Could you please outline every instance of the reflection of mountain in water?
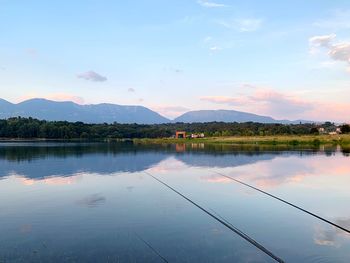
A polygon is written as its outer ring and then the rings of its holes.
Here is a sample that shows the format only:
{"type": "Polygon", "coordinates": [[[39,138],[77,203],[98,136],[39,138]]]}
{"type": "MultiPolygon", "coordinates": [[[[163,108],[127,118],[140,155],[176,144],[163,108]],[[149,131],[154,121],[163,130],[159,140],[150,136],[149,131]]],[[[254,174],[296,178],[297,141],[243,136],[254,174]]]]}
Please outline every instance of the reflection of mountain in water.
{"type": "Polygon", "coordinates": [[[30,145],[12,146],[0,147],[0,176],[5,176],[11,173],[19,174],[31,178],[42,178],[48,176],[69,176],[78,172],[88,172],[93,173],[108,174],[116,172],[135,172],[144,170],[166,158],[166,153],[157,151],[145,151],[147,150],[138,151],[128,145],[86,144],[85,145],[67,144],[62,145],[57,144],[34,146],[30,145]]]}
{"type": "Polygon", "coordinates": [[[54,175],[65,176],[80,172],[85,172],[107,174],[117,172],[135,172],[144,170],[152,165],[161,161],[167,156],[165,154],[155,153],[126,153],[122,154],[91,154],[80,156],[67,156],[63,158],[51,157],[43,159],[37,159],[28,161],[12,162],[5,160],[0,160],[0,176],[9,174],[13,172],[14,173],[26,176],[32,178],[41,178],[54,175]]]}
{"type": "Polygon", "coordinates": [[[314,154],[314,151],[270,151],[256,147],[246,148],[223,145],[208,145],[200,147],[186,146],[186,149],[179,153],[178,148],[174,145],[134,145],[130,143],[106,144],[97,143],[93,144],[82,144],[40,143],[1,144],[0,149],[0,178],[12,173],[19,174],[29,178],[43,178],[49,176],[70,176],[79,172],[85,172],[107,174],[118,172],[137,172],[145,170],[157,164],[168,157],[172,156],[190,166],[209,167],[231,167],[254,163],[264,160],[270,160],[278,156],[282,156],[314,154]]]}

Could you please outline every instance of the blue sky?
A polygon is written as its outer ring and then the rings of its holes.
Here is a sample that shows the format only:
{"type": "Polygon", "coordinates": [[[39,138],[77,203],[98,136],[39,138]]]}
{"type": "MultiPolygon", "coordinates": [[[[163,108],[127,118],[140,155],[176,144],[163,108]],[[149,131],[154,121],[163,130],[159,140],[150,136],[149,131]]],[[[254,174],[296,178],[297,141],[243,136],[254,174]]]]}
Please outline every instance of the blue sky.
{"type": "Polygon", "coordinates": [[[218,1],[177,0],[111,1],[34,1],[0,0],[0,83],[1,97],[12,102],[17,102],[34,97],[42,97],[57,100],[73,100],[82,104],[107,102],[121,104],[145,105],[170,118],[189,110],[204,109],[233,109],[268,115],[278,118],[350,121],[350,107],[348,103],[350,96],[350,1],[218,1]]]}

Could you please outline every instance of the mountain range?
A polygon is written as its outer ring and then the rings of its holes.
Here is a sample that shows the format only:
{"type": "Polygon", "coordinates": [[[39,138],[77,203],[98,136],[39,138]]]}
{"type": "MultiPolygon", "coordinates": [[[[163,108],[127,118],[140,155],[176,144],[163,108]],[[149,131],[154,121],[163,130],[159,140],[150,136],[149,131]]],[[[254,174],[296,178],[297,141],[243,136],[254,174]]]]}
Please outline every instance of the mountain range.
{"type": "Polygon", "coordinates": [[[177,122],[183,122],[187,123],[200,122],[243,122],[278,123],[305,123],[311,121],[298,120],[294,121],[284,120],[277,120],[270,117],[232,110],[206,110],[190,111],[181,115],[173,120],[167,118],[154,111],[142,106],[130,106],[104,103],[100,104],[82,105],[70,101],[60,102],[43,99],[31,99],[15,104],[0,98],[0,119],[4,119],[17,116],[26,117],[31,117],[44,120],[53,121],[61,121],[63,120],[73,122],[79,121],[87,123],[114,123],[112,122],[122,123],[155,124],[177,122]]]}

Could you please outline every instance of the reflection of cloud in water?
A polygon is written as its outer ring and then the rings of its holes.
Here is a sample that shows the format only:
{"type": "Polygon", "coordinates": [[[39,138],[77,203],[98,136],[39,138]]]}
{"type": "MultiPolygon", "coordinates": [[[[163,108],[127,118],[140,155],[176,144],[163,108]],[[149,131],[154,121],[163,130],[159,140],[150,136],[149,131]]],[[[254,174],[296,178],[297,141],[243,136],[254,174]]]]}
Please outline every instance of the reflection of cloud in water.
{"type": "Polygon", "coordinates": [[[69,177],[57,177],[51,176],[53,177],[47,177],[39,180],[37,179],[32,179],[20,176],[17,176],[17,177],[21,184],[29,186],[39,183],[45,184],[48,185],[57,185],[55,186],[62,185],[68,185],[73,184],[77,182],[81,179],[83,175],[81,174],[76,174],[78,175],[73,175],[69,177]]]}
{"type": "Polygon", "coordinates": [[[149,172],[160,173],[167,173],[173,171],[178,171],[188,169],[188,166],[183,162],[172,156],[173,157],[166,158],[168,159],[162,161],[148,169],[149,172]]]}
{"type": "MultiPolygon", "coordinates": [[[[329,227],[326,229],[319,226],[315,230],[314,239],[314,243],[318,245],[325,246],[332,246],[339,247],[341,244],[341,239],[350,239],[350,234],[347,233],[339,229],[331,227],[329,227]]],[[[338,219],[334,222],[339,225],[340,225],[345,228],[350,229],[350,218],[348,219],[338,219]]]]}
{"type": "Polygon", "coordinates": [[[88,196],[82,199],[77,202],[78,204],[92,208],[102,205],[106,202],[106,198],[103,196],[97,193],[88,196]]]}
{"type": "Polygon", "coordinates": [[[217,174],[211,174],[213,175],[209,175],[201,176],[200,179],[207,182],[212,183],[232,183],[232,179],[231,181],[230,179],[217,174]]]}
{"type": "Polygon", "coordinates": [[[226,153],[216,152],[209,154],[203,153],[189,152],[185,154],[180,154],[176,155],[176,158],[189,166],[201,167],[206,168],[219,168],[234,167],[243,165],[252,164],[261,161],[267,160],[271,160],[281,155],[289,156],[290,153],[277,152],[271,153],[251,153],[242,151],[244,152],[232,152],[226,153]]]}
{"type": "MultiPolygon", "coordinates": [[[[283,158],[279,157],[269,161],[262,161],[252,164],[233,167],[228,171],[220,170],[224,173],[232,177],[265,189],[274,187],[285,184],[298,182],[299,183],[303,181],[306,177],[313,176],[326,175],[330,178],[337,176],[345,176],[350,174],[350,166],[344,160],[342,157],[338,158],[329,158],[325,156],[318,155],[310,158],[302,158],[294,156],[284,157],[283,158]]],[[[213,182],[226,182],[220,180],[221,176],[213,173],[211,176],[201,179],[213,182]]]]}
{"type": "MultiPolygon", "coordinates": [[[[137,172],[148,170],[153,173],[160,173],[164,174],[174,171],[183,171],[190,167],[197,167],[203,169],[218,169],[228,175],[262,188],[268,188],[289,183],[301,183],[308,176],[320,173],[331,175],[337,175],[350,174],[350,168],[342,155],[335,155],[331,158],[311,152],[288,151],[284,152],[264,151],[242,151],[231,149],[223,149],[216,151],[208,149],[194,150],[178,153],[171,148],[158,147],[147,149],[136,147],[129,147],[127,151],[120,149],[111,152],[107,149],[101,152],[91,150],[85,153],[74,148],[65,149],[59,147],[41,155],[35,155],[36,151],[32,149],[25,154],[24,158],[16,162],[9,160],[9,151],[11,154],[11,148],[2,148],[3,152],[0,156],[0,177],[8,177],[12,174],[21,175],[29,179],[23,179],[22,184],[31,185],[40,181],[30,179],[38,179],[42,182],[49,185],[57,185],[74,184],[77,179],[76,174],[96,173],[104,175],[112,175],[118,172],[137,172]],[[62,156],[54,154],[63,150],[62,156]]],[[[201,178],[210,182],[224,183],[229,181],[216,175],[201,178]]]]}
{"type": "Polygon", "coordinates": [[[327,230],[317,227],[315,231],[314,239],[314,243],[318,245],[325,246],[335,246],[336,233],[335,230],[327,230]]]}

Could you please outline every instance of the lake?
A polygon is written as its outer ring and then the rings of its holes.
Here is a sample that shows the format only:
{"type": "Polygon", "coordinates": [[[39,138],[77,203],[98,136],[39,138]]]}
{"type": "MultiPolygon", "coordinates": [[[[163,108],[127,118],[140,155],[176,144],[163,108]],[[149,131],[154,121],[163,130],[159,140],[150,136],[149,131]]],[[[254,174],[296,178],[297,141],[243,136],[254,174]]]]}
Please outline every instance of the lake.
{"type": "Polygon", "coordinates": [[[342,229],[350,229],[350,161],[349,150],[338,147],[303,148],[271,147],[192,144],[165,145],[135,145],[131,143],[88,143],[28,142],[12,143],[0,143],[0,262],[276,262],[274,256],[286,262],[350,262],[350,235],[342,229]],[[282,199],[321,218],[316,217],[268,195],[267,193],[282,199]]]}

